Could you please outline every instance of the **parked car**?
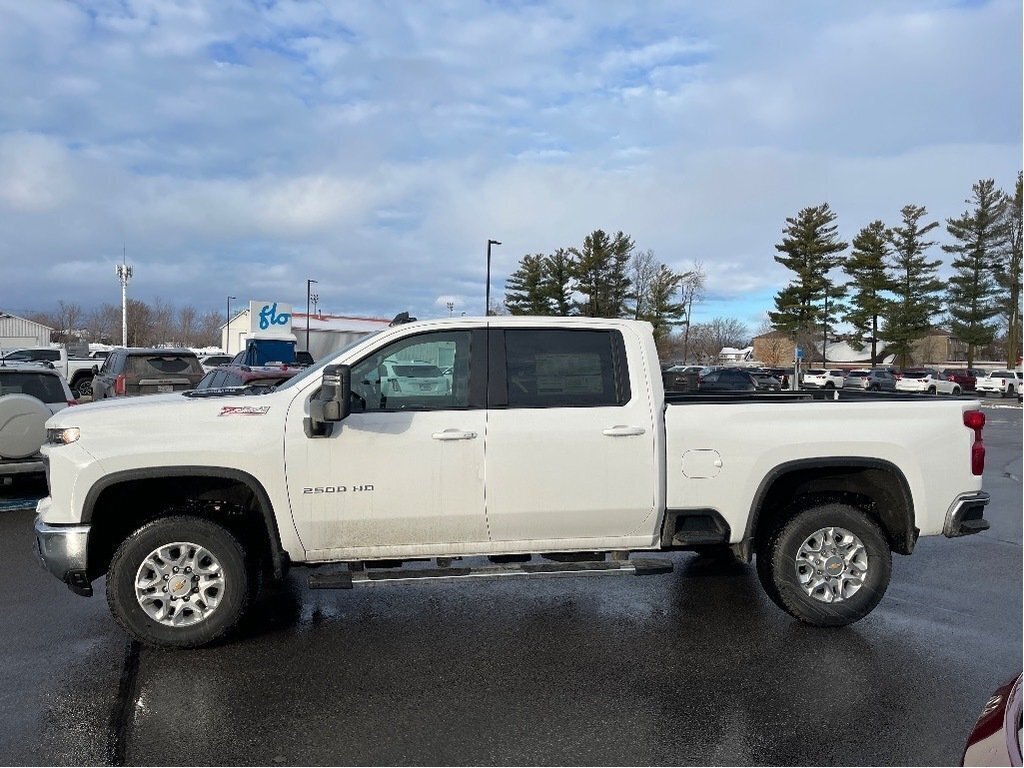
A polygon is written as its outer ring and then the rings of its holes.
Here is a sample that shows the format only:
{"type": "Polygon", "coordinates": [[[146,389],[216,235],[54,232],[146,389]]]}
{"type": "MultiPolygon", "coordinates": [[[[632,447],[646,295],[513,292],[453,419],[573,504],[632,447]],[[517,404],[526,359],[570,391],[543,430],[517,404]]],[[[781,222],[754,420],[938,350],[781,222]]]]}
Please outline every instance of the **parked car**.
{"type": "Polygon", "coordinates": [[[962,369],[948,368],[941,371],[941,375],[948,380],[957,383],[963,391],[971,392],[975,391],[976,386],[977,376],[974,369],[962,369]]]}
{"type": "Polygon", "coordinates": [[[1004,369],[992,371],[976,381],[976,392],[981,395],[998,394],[1002,397],[1011,396],[1022,391],[1020,372],[1016,372],[1004,369]]]}
{"type": "Polygon", "coordinates": [[[1010,681],[996,690],[985,705],[968,739],[961,762],[962,766],[1022,766],[1022,751],[1021,736],[1024,723],[1022,716],[1022,676],[1018,675],[1016,679],[1010,681]]]}
{"type": "Polygon", "coordinates": [[[124,396],[136,396],[194,389],[205,375],[196,354],[190,350],[177,348],[116,348],[108,357],[93,380],[93,400],[124,396]]]}
{"type": "Polygon", "coordinates": [[[896,379],[889,371],[882,369],[859,369],[850,371],[846,374],[844,388],[861,389],[869,391],[896,391],[896,379]]]}
{"type": "Polygon", "coordinates": [[[747,371],[753,377],[756,386],[759,391],[779,391],[783,388],[782,381],[766,370],[756,369],[752,369],[747,371]]]}
{"type": "Polygon", "coordinates": [[[279,366],[256,367],[242,366],[229,366],[225,365],[208,372],[193,391],[211,393],[215,392],[226,394],[244,390],[248,393],[261,394],[271,391],[277,386],[298,373],[302,369],[279,366]]]}
{"type": "Polygon", "coordinates": [[[429,362],[392,360],[388,359],[381,363],[378,370],[381,396],[393,402],[408,398],[416,398],[447,395],[451,392],[452,378],[444,375],[439,367],[429,362]]]}
{"type": "Polygon", "coordinates": [[[3,358],[4,362],[46,362],[62,374],[76,397],[83,397],[91,394],[91,383],[97,367],[101,360],[91,356],[87,358],[77,358],[69,357],[66,349],[61,347],[36,347],[18,349],[5,354],[3,358]]]}
{"type": "Polygon", "coordinates": [[[700,376],[710,371],[708,367],[697,365],[674,365],[663,371],[662,375],[664,388],[669,391],[695,391],[699,385],[700,376]]]}
{"type": "Polygon", "coordinates": [[[232,356],[224,354],[213,354],[203,356],[199,358],[200,364],[205,372],[208,373],[220,366],[228,364],[232,362],[232,356]]]}
{"type": "Polygon", "coordinates": [[[764,370],[779,380],[783,389],[790,389],[790,376],[794,373],[792,368],[773,367],[764,369],[764,370]]]}
{"type": "Polygon", "coordinates": [[[960,395],[962,391],[960,385],[943,377],[938,371],[931,369],[922,369],[908,369],[903,372],[902,377],[896,381],[896,391],[936,394],[960,395]]]}
{"type": "Polygon", "coordinates": [[[18,363],[0,365],[0,479],[7,483],[12,475],[43,473],[45,464],[39,452],[46,439],[45,423],[54,413],[77,403],[63,376],[48,364],[18,363]]]}
{"type": "Polygon", "coordinates": [[[749,392],[758,390],[757,383],[753,376],[745,370],[737,368],[721,368],[709,372],[699,379],[699,392],[749,392]]]}
{"type": "Polygon", "coordinates": [[[835,389],[839,389],[843,388],[845,381],[842,371],[833,369],[825,369],[818,368],[805,370],[802,383],[804,387],[812,388],[835,389]]]}

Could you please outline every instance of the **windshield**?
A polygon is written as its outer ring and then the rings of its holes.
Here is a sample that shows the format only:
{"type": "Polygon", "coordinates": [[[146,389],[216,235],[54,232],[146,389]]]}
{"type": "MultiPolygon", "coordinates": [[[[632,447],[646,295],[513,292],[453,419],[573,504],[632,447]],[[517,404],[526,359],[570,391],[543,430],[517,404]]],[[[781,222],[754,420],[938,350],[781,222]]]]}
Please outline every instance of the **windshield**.
{"type": "Polygon", "coordinates": [[[330,353],[312,366],[306,368],[296,375],[277,387],[275,391],[279,392],[293,387],[299,384],[311,376],[315,378],[319,377],[326,366],[333,363],[343,353],[372,337],[382,332],[380,331],[375,331],[353,341],[347,345],[330,353]]]}

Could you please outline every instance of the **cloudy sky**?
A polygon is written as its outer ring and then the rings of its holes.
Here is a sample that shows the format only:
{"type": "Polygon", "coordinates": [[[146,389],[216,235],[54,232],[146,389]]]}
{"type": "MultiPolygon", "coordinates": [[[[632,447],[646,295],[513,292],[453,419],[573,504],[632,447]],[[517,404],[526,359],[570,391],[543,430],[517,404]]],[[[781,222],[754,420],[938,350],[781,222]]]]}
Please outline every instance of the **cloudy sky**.
{"type": "Polygon", "coordinates": [[[557,1],[299,2],[288,0],[0,0],[0,309],[17,313],[54,308],[60,298],[90,308],[121,300],[114,268],[124,249],[135,271],[129,295],[219,311],[228,295],[305,304],[306,278],[317,279],[321,310],[343,314],[390,317],[403,309],[421,317],[445,315],[448,299],[459,313],[483,314],[486,241],[494,238],[492,291],[497,297],[522,256],[577,245],[595,228],[623,232],[680,272],[699,260],[708,274],[708,296],[694,318],[737,317],[753,327],[790,275],[772,259],[786,216],[823,201],[831,203],[845,239],[876,217],[895,224],[902,204],[923,204],[936,220],[960,214],[973,181],[990,177],[1009,190],[1022,163],[1021,2],[820,2],[557,1]]]}

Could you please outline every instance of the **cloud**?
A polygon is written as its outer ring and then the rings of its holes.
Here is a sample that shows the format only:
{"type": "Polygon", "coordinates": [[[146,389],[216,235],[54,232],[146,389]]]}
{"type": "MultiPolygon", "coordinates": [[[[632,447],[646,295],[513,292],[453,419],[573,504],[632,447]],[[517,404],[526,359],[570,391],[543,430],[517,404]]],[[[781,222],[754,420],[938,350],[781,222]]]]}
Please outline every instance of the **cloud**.
{"type": "Polygon", "coordinates": [[[1021,164],[1021,6],[1012,0],[965,4],[921,0],[893,5],[795,3],[769,8],[753,0],[724,4],[542,2],[379,5],[375,4],[174,0],[100,0],[86,4],[0,0],[0,221],[5,282],[0,285],[0,308],[35,310],[64,297],[88,305],[110,299],[111,267],[125,245],[138,268],[132,291],[219,309],[227,292],[302,304],[306,278],[318,279],[323,310],[389,316],[402,308],[422,317],[445,313],[447,296],[463,311],[482,312],[486,240],[495,237],[492,285],[496,293],[522,256],[579,244],[592,229],[624,230],[676,270],[700,260],[708,272],[709,298],[731,302],[738,316],[756,317],[789,276],[772,258],[786,216],[824,200],[833,205],[846,240],[873,217],[893,221],[905,202],[925,204],[938,220],[959,213],[974,181],[989,176],[1008,188],[1021,164]]]}

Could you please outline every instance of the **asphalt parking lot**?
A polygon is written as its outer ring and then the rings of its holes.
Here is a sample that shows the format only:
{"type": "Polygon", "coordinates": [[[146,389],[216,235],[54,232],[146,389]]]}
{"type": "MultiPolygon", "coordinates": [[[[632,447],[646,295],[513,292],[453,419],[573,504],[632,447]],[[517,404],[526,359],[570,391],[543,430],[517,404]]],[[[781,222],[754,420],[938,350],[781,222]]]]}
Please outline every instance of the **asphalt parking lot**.
{"type": "Polygon", "coordinates": [[[192,652],[156,652],[130,644],[109,617],[101,585],[96,598],[80,599],[39,568],[31,554],[31,500],[39,487],[21,486],[0,500],[0,641],[6,649],[0,675],[0,764],[406,764],[427,765],[638,764],[945,765],[958,763],[965,739],[992,690],[1020,672],[1022,652],[1022,421],[1020,408],[987,403],[985,487],[992,495],[989,532],[957,540],[923,538],[912,557],[894,557],[892,583],[882,604],[865,621],[841,630],[808,628],[779,611],[761,591],[753,568],[677,553],[675,573],[663,576],[400,587],[349,592],[309,591],[301,568],[264,596],[238,635],[224,645],[192,652]]]}

